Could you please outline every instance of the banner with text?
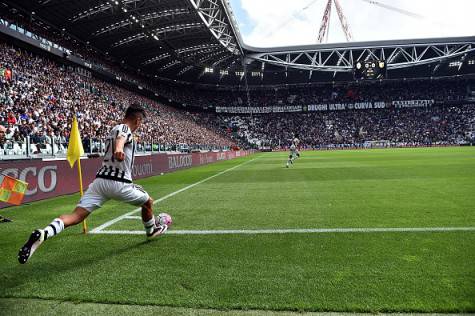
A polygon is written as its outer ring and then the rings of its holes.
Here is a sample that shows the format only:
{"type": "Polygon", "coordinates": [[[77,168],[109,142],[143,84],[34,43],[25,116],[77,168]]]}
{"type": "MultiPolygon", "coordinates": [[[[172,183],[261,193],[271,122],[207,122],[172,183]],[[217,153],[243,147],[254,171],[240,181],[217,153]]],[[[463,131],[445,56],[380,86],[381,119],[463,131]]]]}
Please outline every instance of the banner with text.
{"type": "Polygon", "coordinates": [[[405,100],[403,101],[392,101],[392,105],[396,108],[405,108],[424,107],[429,107],[435,104],[435,100],[405,100]]]}
{"type": "Polygon", "coordinates": [[[304,107],[302,106],[276,106],[254,107],[219,107],[219,106],[215,108],[217,113],[233,113],[235,114],[244,113],[248,114],[253,113],[273,113],[294,112],[302,112],[304,107]]]}
{"type": "MultiPolygon", "coordinates": [[[[24,203],[55,197],[62,195],[78,192],[79,188],[76,168],[71,169],[68,162],[65,160],[39,161],[29,161],[1,162],[0,167],[3,174],[28,182],[28,189],[25,194],[24,203]]],[[[183,154],[159,154],[140,156],[136,156],[134,162],[133,179],[139,179],[158,175],[177,170],[211,163],[223,160],[227,160],[246,156],[254,152],[252,151],[229,151],[227,152],[215,152],[183,154]]],[[[83,173],[83,182],[85,189],[94,179],[97,171],[101,165],[102,159],[97,158],[93,159],[82,159],[81,162],[83,173]]],[[[9,206],[9,205],[0,201],[0,209],[9,206]]],[[[2,181],[3,176],[0,176],[0,182],[2,181]]]]}
{"type": "Polygon", "coordinates": [[[398,101],[384,102],[360,102],[338,103],[325,103],[305,105],[285,106],[246,107],[243,106],[239,107],[216,107],[215,109],[217,113],[243,114],[258,114],[292,112],[318,112],[331,111],[354,110],[379,109],[390,108],[404,108],[427,107],[431,106],[435,104],[435,100],[396,100],[398,101]]]}

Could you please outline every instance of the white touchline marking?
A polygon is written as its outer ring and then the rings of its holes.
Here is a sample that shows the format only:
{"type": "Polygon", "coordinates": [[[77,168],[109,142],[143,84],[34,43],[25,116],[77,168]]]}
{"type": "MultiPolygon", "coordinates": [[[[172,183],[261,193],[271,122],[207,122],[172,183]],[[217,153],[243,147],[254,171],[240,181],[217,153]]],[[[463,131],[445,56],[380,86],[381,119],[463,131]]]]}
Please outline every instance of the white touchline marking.
{"type": "MultiPolygon", "coordinates": [[[[304,233],[369,233],[392,232],[442,232],[465,231],[475,231],[475,227],[422,227],[418,228],[406,227],[407,228],[402,227],[400,228],[331,228],[309,229],[267,229],[245,230],[169,230],[165,233],[168,235],[212,235],[235,234],[281,234],[304,233]]],[[[144,235],[143,231],[115,230],[102,230],[95,233],[100,234],[112,234],[135,235],[144,235]]]]}
{"type": "MultiPolygon", "coordinates": [[[[154,201],[153,205],[154,204],[165,200],[175,195],[207,181],[237,168],[253,161],[261,157],[259,157],[252,159],[230,168],[220,172],[214,175],[204,179],[180,189],[154,201]]],[[[126,219],[137,212],[141,211],[141,208],[137,208],[132,211],[122,215],[105,223],[90,231],[92,234],[101,232],[103,229],[108,227],[123,219],[126,219]]],[[[142,235],[145,232],[141,231],[142,235]]]]}
{"type": "Polygon", "coordinates": [[[127,216],[123,218],[126,219],[133,219],[133,220],[137,219],[141,220],[141,216],[127,216]]]}

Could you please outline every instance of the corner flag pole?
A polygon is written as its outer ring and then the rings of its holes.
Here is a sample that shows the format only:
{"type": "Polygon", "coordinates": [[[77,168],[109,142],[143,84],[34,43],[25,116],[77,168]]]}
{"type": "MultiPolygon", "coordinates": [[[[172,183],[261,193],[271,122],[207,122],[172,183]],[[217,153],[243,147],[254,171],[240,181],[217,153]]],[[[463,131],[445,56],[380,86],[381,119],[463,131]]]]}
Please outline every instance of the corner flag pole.
{"type": "MultiPolygon", "coordinates": [[[[82,172],[80,159],[77,160],[78,171],[79,183],[80,195],[82,198],[83,194],[83,189],[82,176],[82,172]]],[[[82,229],[84,234],[87,234],[88,231],[86,219],[84,219],[84,220],[82,223],[82,229]]]]}

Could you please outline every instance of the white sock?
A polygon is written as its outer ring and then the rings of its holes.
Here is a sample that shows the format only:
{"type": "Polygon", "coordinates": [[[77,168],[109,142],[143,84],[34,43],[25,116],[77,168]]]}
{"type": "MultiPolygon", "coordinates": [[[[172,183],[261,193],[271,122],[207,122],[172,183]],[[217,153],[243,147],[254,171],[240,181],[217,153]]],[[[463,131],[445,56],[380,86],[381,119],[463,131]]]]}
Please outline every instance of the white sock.
{"type": "Polygon", "coordinates": [[[154,230],[156,226],[155,223],[155,219],[154,215],[151,219],[146,222],[143,222],[144,226],[144,227],[146,234],[151,234],[154,230]]]}
{"type": "Polygon", "coordinates": [[[61,219],[57,218],[56,217],[45,229],[44,227],[45,235],[45,239],[51,238],[52,237],[58,234],[62,231],[64,230],[64,223],[61,219]]]}

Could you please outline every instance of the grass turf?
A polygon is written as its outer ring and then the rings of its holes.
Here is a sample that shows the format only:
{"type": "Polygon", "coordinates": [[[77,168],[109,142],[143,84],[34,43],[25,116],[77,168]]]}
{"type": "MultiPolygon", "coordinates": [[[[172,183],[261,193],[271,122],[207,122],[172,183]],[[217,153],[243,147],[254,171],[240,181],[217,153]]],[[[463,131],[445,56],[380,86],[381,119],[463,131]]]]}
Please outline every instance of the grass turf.
{"type": "MultiPolygon", "coordinates": [[[[296,312],[276,311],[254,310],[218,310],[175,307],[148,305],[134,305],[114,304],[92,303],[79,303],[67,301],[36,299],[28,299],[0,298],[0,315],[31,315],[40,316],[45,315],[49,316],[58,315],[112,315],[116,316],[145,315],[188,316],[289,316],[367,316],[367,313],[343,313],[333,312],[329,313],[313,312],[296,312]]],[[[400,316],[418,315],[425,316],[449,316],[454,314],[400,314],[400,316]]],[[[390,315],[395,315],[391,314],[378,313],[379,316],[390,315]]]]}
{"type": "MultiPolygon", "coordinates": [[[[80,228],[72,228],[44,244],[26,266],[19,266],[15,254],[33,228],[46,226],[57,214],[71,211],[78,197],[73,195],[3,210],[1,214],[14,219],[14,223],[0,224],[0,280],[0,297],[57,299],[72,301],[175,306],[192,308],[374,312],[388,311],[407,312],[475,312],[475,232],[411,232],[316,234],[189,236],[166,235],[148,243],[142,236],[122,235],[80,235],[80,228]]],[[[175,221],[173,229],[241,229],[367,227],[475,227],[475,148],[433,148],[425,149],[307,152],[289,169],[284,168],[287,154],[283,153],[265,153],[138,181],[154,197],[159,197],[251,159],[258,159],[165,200],[157,208],[171,213],[175,221]]],[[[110,202],[90,216],[89,223],[93,228],[134,208],[120,203],[110,202]]],[[[140,221],[122,220],[107,229],[141,230],[140,221]]]]}

